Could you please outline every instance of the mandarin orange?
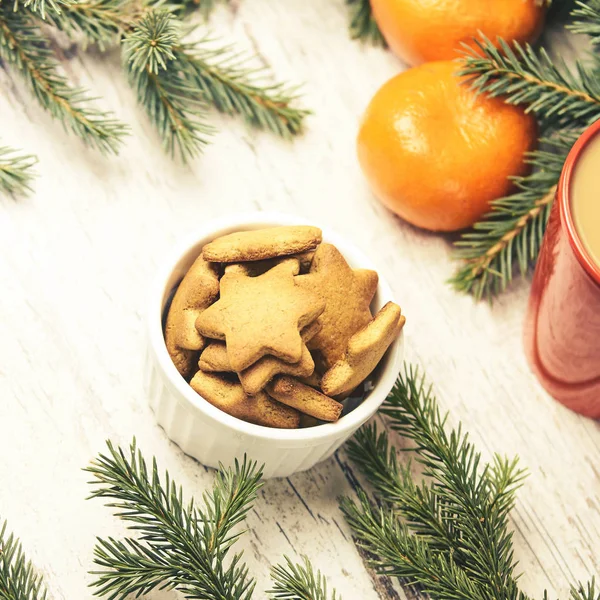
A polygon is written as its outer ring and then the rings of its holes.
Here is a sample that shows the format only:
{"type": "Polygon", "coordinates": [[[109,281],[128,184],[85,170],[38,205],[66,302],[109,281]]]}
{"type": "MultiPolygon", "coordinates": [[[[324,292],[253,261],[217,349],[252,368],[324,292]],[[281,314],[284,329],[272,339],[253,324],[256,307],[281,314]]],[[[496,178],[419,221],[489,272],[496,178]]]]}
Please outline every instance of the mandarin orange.
{"type": "Polygon", "coordinates": [[[362,120],[357,141],[359,162],[374,193],[387,207],[407,221],[419,227],[436,231],[452,231],[467,228],[489,211],[491,201],[510,192],[513,186],[508,177],[525,174],[528,169],[523,159],[524,153],[535,148],[537,136],[537,120],[519,107],[509,105],[498,99],[475,94],[455,73],[459,66],[456,61],[437,61],[415,67],[396,76],[383,85],[371,101],[362,120]]]}
{"type": "Polygon", "coordinates": [[[390,48],[408,65],[416,65],[429,61],[456,58],[463,42],[473,47],[473,38],[482,33],[494,42],[499,36],[507,41],[534,42],[543,27],[545,12],[541,2],[534,0],[371,0],[374,16],[390,48]]]}

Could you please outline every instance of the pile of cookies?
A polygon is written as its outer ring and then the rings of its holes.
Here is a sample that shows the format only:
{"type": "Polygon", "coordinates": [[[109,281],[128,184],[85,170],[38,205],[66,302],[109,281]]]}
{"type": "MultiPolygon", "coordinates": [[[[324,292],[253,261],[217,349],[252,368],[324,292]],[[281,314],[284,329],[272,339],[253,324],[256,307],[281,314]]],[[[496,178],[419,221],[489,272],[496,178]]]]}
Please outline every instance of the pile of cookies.
{"type": "Polygon", "coordinates": [[[167,349],[178,371],[204,399],[231,415],[249,422],[269,427],[294,428],[335,421],[340,417],[344,400],[368,378],[403,327],[405,320],[398,305],[389,302],[374,317],[369,307],[379,283],[376,271],[351,268],[335,246],[323,242],[320,229],[308,226],[285,226],[225,235],[206,245],[177,288],[168,311],[164,330],[167,349]]]}

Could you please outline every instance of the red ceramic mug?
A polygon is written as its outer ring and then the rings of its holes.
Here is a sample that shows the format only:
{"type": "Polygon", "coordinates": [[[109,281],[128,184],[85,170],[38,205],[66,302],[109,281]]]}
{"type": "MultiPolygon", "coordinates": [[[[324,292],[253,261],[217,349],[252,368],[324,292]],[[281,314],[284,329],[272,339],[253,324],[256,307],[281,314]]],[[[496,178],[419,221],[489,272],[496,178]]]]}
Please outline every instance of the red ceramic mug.
{"type": "Polygon", "coordinates": [[[535,272],[529,303],[525,327],[525,348],[530,365],[543,386],[554,398],[573,410],[590,417],[600,418],[600,265],[595,262],[583,243],[574,223],[572,205],[572,183],[574,170],[586,146],[596,135],[600,135],[600,120],[585,131],[572,148],[564,164],[535,272]]]}

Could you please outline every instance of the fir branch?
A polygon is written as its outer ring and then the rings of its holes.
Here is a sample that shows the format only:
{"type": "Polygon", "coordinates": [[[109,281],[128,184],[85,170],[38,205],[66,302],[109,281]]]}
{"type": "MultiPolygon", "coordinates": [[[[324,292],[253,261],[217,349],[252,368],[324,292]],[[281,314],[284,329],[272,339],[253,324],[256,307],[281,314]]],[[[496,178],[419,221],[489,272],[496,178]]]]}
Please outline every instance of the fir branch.
{"type": "Polygon", "coordinates": [[[468,598],[475,600],[490,598],[517,599],[521,597],[516,582],[515,565],[512,548],[512,535],[508,530],[508,514],[514,502],[514,495],[523,478],[523,472],[517,469],[516,462],[497,457],[493,465],[482,465],[480,455],[459,427],[448,434],[445,429],[446,417],[441,414],[432,393],[416,370],[409,368],[400,377],[382,409],[389,418],[391,428],[415,443],[416,460],[423,466],[423,474],[430,482],[419,487],[412,482],[409,470],[399,474],[395,462],[391,459],[386,437],[378,438],[374,429],[358,435],[351,447],[351,455],[365,472],[389,508],[375,509],[363,495],[359,506],[346,500],[342,507],[359,542],[375,555],[374,564],[380,573],[406,579],[409,585],[416,585],[434,597],[468,598]],[[456,595],[447,595],[454,586],[456,595]],[[398,513],[406,521],[398,522],[398,513]]]}
{"type": "Polygon", "coordinates": [[[176,50],[176,57],[190,85],[200,90],[206,101],[214,105],[219,111],[231,115],[240,114],[249,125],[271,131],[285,138],[301,133],[304,119],[310,112],[293,106],[298,97],[295,89],[281,83],[271,83],[266,69],[251,66],[254,58],[236,52],[228,46],[215,49],[210,47],[212,40],[206,37],[199,41],[183,44],[176,50]]]}
{"type": "Polygon", "coordinates": [[[129,594],[141,594],[156,588],[176,588],[188,597],[212,600],[250,600],[255,584],[241,560],[241,554],[236,554],[225,564],[229,551],[241,533],[233,531],[245,518],[260,487],[261,470],[245,460],[241,464],[236,461],[235,468],[221,471],[216,478],[213,490],[203,495],[203,508],[198,508],[194,501],[184,502],[182,489],[166,473],[162,482],[155,459],[150,470],[134,441],[128,454],[108,442],[108,454],[99,456],[87,470],[93,477],[94,490],[91,497],[109,500],[108,506],[138,534],[139,541],[131,539],[121,542],[111,539],[99,540],[94,559],[101,569],[93,573],[97,578],[93,584],[97,595],[109,595],[110,599],[124,598],[129,594]]]}
{"type": "Polygon", "coordinates": [[[294,564],[289,558],[285,557],[286,564],[273,567],[271,573],[274,584],[273,588],[268,592],[274,600],[342,600],[334,590],[328,595],[327,581],[320,571],[315,572],[308,558],[304,555],[302,564],[294,564]]]}
{"type": "Polygon", "coordinates": [[[151,121],[158,131],[164,148],[171,156],[177,155],[185,162],[193,159],[207,142],[207,137],[213,133],[213,129],[205,122],[207,107],[205,103],[183,72],[185,67],[175,50],[180,41],[175,17],[171,13],[164,11],[152,11],[144,16],[133,30],[125,37],[123,45],[123,60],[130,83],[136,92],[139,103],[144,107],[151,121]]]}
{"type": "Polygon", "coordinates": [[[126,0],[80,0],[67,6],[59,13],[49,13],[45,20],[69,36],[82,36],[86,45],[92,43],[97,44],[99,49],[103,51],[112,46],[117,45],[124,31],[131,26],[135,19],[139,17],[137,3],[126,0]]]}
{"type": "Polygon", "coordinates": [[[580,0],[576,2],[576,8],[572,11],[571,15],[573,19],[572,23],[568,25],[569,29],[575,33],[584,34],[590,36],[592,44],[596,46],[600,45],[600,0],[587,0],[584,2],[580,0]]]}
{"type": "Polygon", "coordinates": [[[371,43],[377,46],[386,47],[386,43],[382,34],[372,13],[372,9],[370,0],[345,0],[350,13],[350,20],[349,27],[351,38],[371,43]]]}
{"type": "Polygon", "coordinates": [[[43,19],[52,14],[60,14],[62,10],[77,0],[25,0],[21,2],[20,0],[13,0],[13,11],[16,12],[22,7],[28,9],[29,11],[39,15],[43,19]]]}
{"type": "Polygon", "coordinates": [[[109,595],[109,598],[120,598],[132,594],[145,595],[155,589],[162,590],[174,589],[180,580],[181,570],[179,566],[172,563],[164,553],[156,551],[132,538],[127,538],[123,541],[112,538],[104,539],[98,538],[94,553],[94,562],[101,570],[90,572],[99,578],[91,585],[96,588],[95,595],[102,596],[109,595]]]}
{"type": "Polygon", "coordinates": [[[491,297],[505,290],[513,278],[516,266],[523,277],[537,259],[554,196],[555,190],[565,158],[581,131],[567,132],[542,140],[543,148],[530,154],[526,159],[534,168],[530,175],[515,178],[516,192],[492,202],[491,212],[470,231],[464,233],[456,244],[457,250],[454,256],[464,262],[450,281],[454,288],[460,291],[472,293],[476,298],[491,297]]]}
{"type": "Polygon", "coordinates": [[[0,148],[0,191],[12,195],[22,195],[28,192],[32,191],[31,183],[35,176],[33,168],[37,161],[37,157],[30,155],[24,155],[11,148],[4,146],[0,148]]]}
{"type": "Polygon", "coordinates": [[[21,71],[28,85],[42,106],[55,118],[61,121],[66,129],[70,130],[87,144],[105,153],[117,153],[127,129],[124,125],[109,114],[88,106],[90,99],[82,88],[71,87],[68,81],[59,71],[60,67],[36,23],[26,13],[14,12],[6,5],[0,5],[0,58],[21,71]]]}
{"type": "Polygon", "coordinates": [[[0,527],[0,600],[46,600],[47,594],[42,576],[36,573],[32,564],[24,554],[20,543],[14,534],[8,532],[6,520],[0,527]]]}
{"type": "MultiPolygon", "coordinates": [[[[471,600],[492,600],[492,595],[486,595],[479,585],[457,566],[453,559],[452,553],[433,553],[427,543],[411,533],[408,527],[399,520],[393,510],[375,507],[363,492],[359,492],[358,504],[346,498],[342,499],[340,507],[355,537],[357,544],[369,554],[368,562],[379,574],[398,578],[405,587],[429,594],[434,599],[471,600]]],[[[507,596],[497,596],[504,600],[507,596]]]]}
{"type": "Polygon", "coordinates": [[[570,600],[600,600],[600,589],[596,590],[595,578],[591,578],[593,579],[584,587],[581,582],[577,588],[573,587],[571,590],[570,600]]]}
{"type": "MultiPolygon", "coordinates": [[[[440,497],[431,486],[424,482],[417,486],[412,479],[410,461],[404,466],[398,464],[395,447],[391,447],[386,432],[379,434],[375,425],[368,425],[360,430],[347,446],[348,456],[363,472],[379,497],[386,506],[402,515],[412,532],[425,539],[431,548],[437,551],[449,551],[459,544],[461,535],[455,526],[455,516],[451,506],[440,497]]],[[[460,562],[459,557],[455,556],[455,561],[460,562]]]]}
{"type": "Polygon", "coordinates": [[[442,416],[432,392],[416,369],[407,369],[400,377],[382,409],[383,414],[389,416],[391,428],[415,443],[416,460],[423,465],[425,477],[431,477],[435,483],[435,491],[451,508],[454,513],[454,526],[461,531],[461,547],[468,558],[466,570],[479,576],[494,593],[493,597],[517,598],[517,591],[511,542],[512,534],[508,532],[508,513],[512,507],[515,493],[523,480],[523,472],[514,468],[506,470],[505,465],[509,463],[499,457],[495,458],[495,467],[481,464],[481,457],[460,426],[449,434],[444,430],[447,416],[442,416]],[[507,482],[505,476],[505,472],[510,474],[507,482]]]}
{"type": "MultiPolygon", "coordinates": [[[[195,157],[203,148],[214,131],[206,122],[207,107],[210,103],[223,113],[241,115],[250,125],[271,131],[283,137],[288,138],[301,132],[304,119],[310,112],[294,106],[298,96],[295,89],[285,84],[272,82],[266,69],[253,66],[254,57],[235,52],[230,46],[214,48],[212,39],[207,36],[196,42],[182,42],[182,25],[177,16],[181,14],[181,5],[171,3],[162,8],[147,7],[143,10],[127,0],[83,0],[58,15],[52,15],[50,22],[68,34],[81,33],[87,42],[97,43],[102,50],[122,37],[123,41],[123,63],[128,79],[154,126],[158,129],[164,148],[172,155],[178,154],[185,163],[195,157]]],[[[209,11],[215,2],[204,0],[199,6],[209,11]]]]}
{"type": "Polygon", "coordinates": [[[600,118],[600,83],[594,72],[585,68],[582,62],[575,63],[575,73],[570,72],[562,60],[552,61],[543,48],[536,52],[529,44],[523,47],[515,42],[512,47],[502,39],[498,39],[499,49],[485,36],[475,41],[477,48],[464,51],[464,66],[459,72],[476,91],[485,93],[493,97],[501,96],[506,103],[526,106],[527,111],[536,114],[544,129],[555,128],[585,126],[600,118]]]}

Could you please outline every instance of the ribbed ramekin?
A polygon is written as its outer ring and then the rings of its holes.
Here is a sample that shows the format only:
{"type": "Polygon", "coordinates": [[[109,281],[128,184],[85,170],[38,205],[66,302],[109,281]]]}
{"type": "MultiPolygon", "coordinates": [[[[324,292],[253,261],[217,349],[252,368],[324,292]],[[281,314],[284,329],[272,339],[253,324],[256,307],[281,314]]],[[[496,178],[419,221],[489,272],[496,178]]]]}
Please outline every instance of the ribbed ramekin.
{"type": "MultiPolygon", "coordinates": [[[[404,341],[403,332],[388,350],[380,366],[372,389],[361,404],[335,422],[297,430],[273,429],[248,423],[224,413],[199,396],[180,375],[171,360],[165,345],[162,325],[164,309],[172,292],[205,244],[217,237],[234,231],[257,229],[270,226],[307,224],[321,226],[295,216],[269,212],[232,215],[206,222],[163,263],[151,292],[147,323],[149,336],[145,381],[147,394],[158,423],[170,438],[187,454],[209,467],[227,466],[245,455],[263,465],[265,477],[284,477],[307,469],[328,458],[362,425],[376,412],[393,387],[403,355],[404,341]]],[[[352,267],[378,270],[374,264],[352,243],[325,227],[321,227],[324,240],[337,246],[352,267]]],[[[373,311],[379,310],[386,302],[393,300],[391,289],[380,273],[378,289],[372,304],[373,311]]]]}

